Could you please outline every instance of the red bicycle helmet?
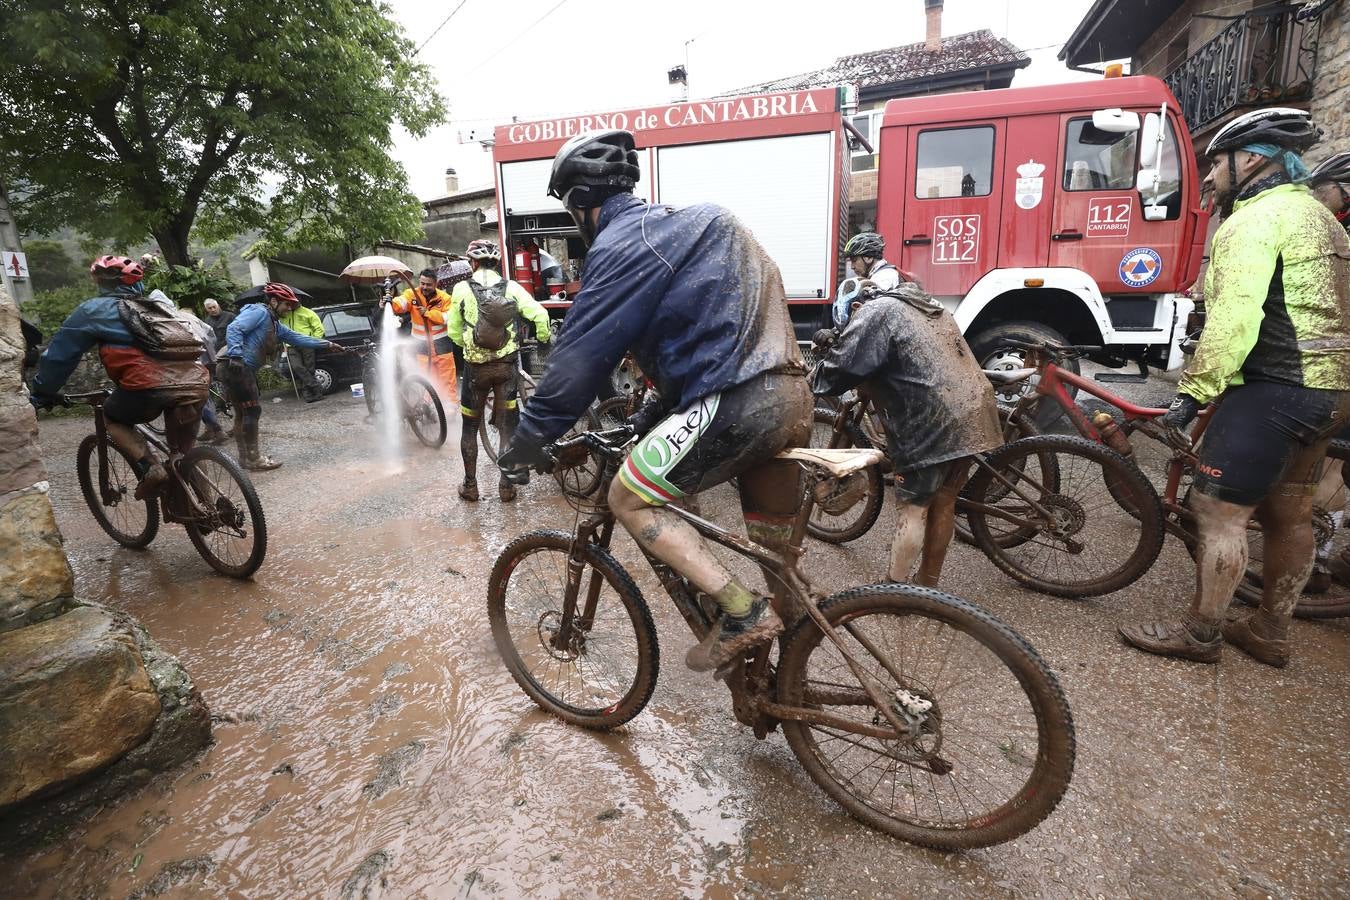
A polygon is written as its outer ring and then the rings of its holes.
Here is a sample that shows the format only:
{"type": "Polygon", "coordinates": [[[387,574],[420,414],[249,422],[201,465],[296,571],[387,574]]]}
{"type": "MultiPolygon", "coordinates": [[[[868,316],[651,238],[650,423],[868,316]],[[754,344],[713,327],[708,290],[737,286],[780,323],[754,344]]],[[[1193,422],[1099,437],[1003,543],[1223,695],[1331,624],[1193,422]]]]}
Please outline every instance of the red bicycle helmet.
{"type": "Polygon", "coordinates": [[[144,268],[134,260],[128,257],[105,255],[98,258],[91,264],[90,273],[94,278],[100,281],[117,280],[122,284],[129,285],[139,282],[144,278],[145,274],[144,268]]]}
{"type": "Polygon", "coordinates": [[[293,289],[284,283],[276,282],[268,282],[264,287],[263,292],[264,296],[269,299],[298,305],[300,301],[293,289]]]}

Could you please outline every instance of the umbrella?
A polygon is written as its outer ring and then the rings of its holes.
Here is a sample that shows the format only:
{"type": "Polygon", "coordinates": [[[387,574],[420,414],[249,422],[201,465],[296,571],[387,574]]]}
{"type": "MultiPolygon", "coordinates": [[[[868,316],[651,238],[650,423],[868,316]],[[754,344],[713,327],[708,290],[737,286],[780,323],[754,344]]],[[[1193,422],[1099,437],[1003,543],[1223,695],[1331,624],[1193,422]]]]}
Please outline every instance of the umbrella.
{"type": "MultiPolygon", "coordinates": [[[[246,304],[264,301],[264,291],[265,285],[258,285],[238,295],[235,300],[237,306],[241,306],[246,304]]],[[[311,306],[314,298],[305,291],[293,287],[291,288],[304,305],[311,306]]]]}
{"type": "Polygon", "coordinates": [[[391,276],[401,277],[408,281],[412,280],[413,270],[403,262],[388,256],[373,255],[359,258],[351,262],[340,275],[340,280],[349,284],[382,284],[391,276]]]}

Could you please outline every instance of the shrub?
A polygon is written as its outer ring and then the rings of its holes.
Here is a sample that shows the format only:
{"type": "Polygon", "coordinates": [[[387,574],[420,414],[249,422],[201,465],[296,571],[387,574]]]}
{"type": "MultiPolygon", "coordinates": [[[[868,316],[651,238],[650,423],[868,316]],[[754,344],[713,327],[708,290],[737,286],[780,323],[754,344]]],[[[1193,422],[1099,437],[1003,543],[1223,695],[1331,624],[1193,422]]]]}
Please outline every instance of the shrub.
{"type": "Polygon", "coordinates": [[[93,284],[84,285],[80,284],[35,292],[33,300],[23,306],[22,311],[31,318],[36,318],[38,326],[43,330],[45,339],[49,339],[51,335],[74,309],[81,303],[95,295],[96,290],[93,284]]]}

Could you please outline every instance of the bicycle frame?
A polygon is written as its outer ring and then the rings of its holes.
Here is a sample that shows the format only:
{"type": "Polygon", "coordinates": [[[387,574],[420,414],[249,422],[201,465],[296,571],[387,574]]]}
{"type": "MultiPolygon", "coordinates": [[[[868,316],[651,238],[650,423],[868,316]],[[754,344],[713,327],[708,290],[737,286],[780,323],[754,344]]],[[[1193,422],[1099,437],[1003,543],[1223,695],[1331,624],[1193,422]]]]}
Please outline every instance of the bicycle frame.
{"type": "MultiPolygon", "coordinates": [[[[1039,377],[1033,394],[1054,400],[1069,418],[1079,435],[1099,443],[1105,443],[1103,436],[1069,394],[1066,385],[1074,387],[1120,410],[1124,418],[1123,427],[1128,435],[1136,431],[1166,445],[1166,441],[1154,422],[1168,411],[1164,408],[1139,406],[1101,387],[1092,380],[1062,368],[1041,351],[1029,351],[1029,361],[1037,368],[1039,377]]],[[[1194,452],[1186,453],[1168,445],[1174,453],[1168,464],[1166,488],[1161,498],[1167,516],[1164,521],[1167,530],[1186,541],[1194,535],[1184,529],[1190,526],[1192,515],[1178,498],[1181,481],[1188,467],[1193,467],[1198,460],[1194,452]]],[[[1214,406],[1212,404],[1201,411],[1189,434],[1193,446],[1198,444],[1209,423],[1214,406]]],[[[1019,410],[1034,397],[1025,397],[1017,403],[1019,410]]]]}
{"type": "MultiPolygon", "coordinates": [[[[820,476],[806,465],[802,498],[787,546],[782,555],[677,506],[664,507],[692,526],[702,537],[760,564],[770,582],[774,606],[786,623],[796,621],[784,613],[797,605],[835,645],[865,691],[853,697],[859,705],[875,706],[891,727],[870,726],[814,708],[792,706],[778,702],[771,693],[769,645],[761,645],[733,664],[725,678],[738,720],[753,727],[757,736],[763,738],[779,720],[805,721],[883,740],[902,740],[912,736],[910,727],[903,722],[818,608],[809,583],[798,567],[813,501],[811,491],[820,476]]],[[[558,647],[570,641],[573,627],[587,631],[594,619],[602,582],[599,572],[593,572],[586,588],[583,608],[577,611],[585,560],[576,549],[589,543],[608,549],[616,519],[607,507],[580,521],[574,533],[574,550],[570,557],[561,624],[553,640],[558,647]]],[[[697,639],[702,640],[713,625],[687,581],[668,565],[639,548],[697,639]]],[[[899,684],[905,681],[883,653],[847,623],[843,626],[887,671],[899,684]]],[[[612,470],[616,461],[610,458],[605,465],[612,470]]]]}

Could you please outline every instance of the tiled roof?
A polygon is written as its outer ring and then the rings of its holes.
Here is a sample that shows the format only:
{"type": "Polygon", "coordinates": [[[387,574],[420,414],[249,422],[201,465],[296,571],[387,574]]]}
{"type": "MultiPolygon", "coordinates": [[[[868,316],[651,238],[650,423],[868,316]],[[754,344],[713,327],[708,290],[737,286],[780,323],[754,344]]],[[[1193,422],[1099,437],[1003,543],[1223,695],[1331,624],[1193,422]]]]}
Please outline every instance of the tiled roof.
{"type": "Polygon", "coordinates": [[[943,38],[940,51],[930,52],[924,42],[841,57],[830,67],[743,88],[730,93],[745,94],[802,89],[844,83],[856,84],[860,90],[870,87],[919,80],[932,77],[1009,65],[1021,68],[1030,64],[1030,57],[1006,40],[986,29],[943,38]]]}

